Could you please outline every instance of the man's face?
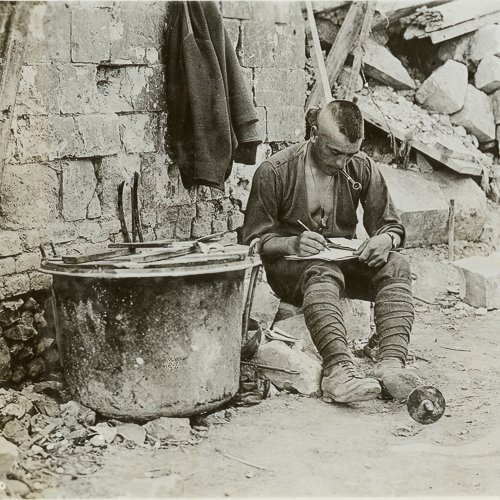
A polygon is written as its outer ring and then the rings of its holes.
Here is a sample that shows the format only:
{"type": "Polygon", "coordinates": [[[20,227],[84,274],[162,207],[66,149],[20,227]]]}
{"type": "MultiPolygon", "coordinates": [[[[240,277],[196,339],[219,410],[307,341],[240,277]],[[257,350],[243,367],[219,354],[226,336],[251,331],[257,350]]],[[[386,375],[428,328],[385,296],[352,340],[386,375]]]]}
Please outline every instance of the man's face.
{"type": "Polygon", "coordinates": [[[330,116],[326,118],[320,114],[317,125],[311,128],[310,140],[312,144],[312,152],[313,158],[317,166],[327,175],[333,175],[344,168],[344,167],[351,157],[359,151],[362,142],[362,138],[352,144],[347,137],[340,132],[338,126],[330,116]]]}

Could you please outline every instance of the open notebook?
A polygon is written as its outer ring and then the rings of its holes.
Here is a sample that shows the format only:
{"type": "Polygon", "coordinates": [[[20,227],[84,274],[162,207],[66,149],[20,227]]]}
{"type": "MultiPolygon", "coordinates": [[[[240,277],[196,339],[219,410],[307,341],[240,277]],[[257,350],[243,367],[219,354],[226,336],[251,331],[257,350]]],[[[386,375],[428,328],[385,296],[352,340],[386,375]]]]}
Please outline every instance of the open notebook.
{"type": "Polygon", "coordinates": [[[292,255],[284,257],[289,260],[314,260],[318,259],[328,261],[344,260],[358,258],[351,253],[360,247],[364,240],[357,239],[335,238],[327,238],[328,244],[328,248],[314,255],[303,257],[292,255]]]}

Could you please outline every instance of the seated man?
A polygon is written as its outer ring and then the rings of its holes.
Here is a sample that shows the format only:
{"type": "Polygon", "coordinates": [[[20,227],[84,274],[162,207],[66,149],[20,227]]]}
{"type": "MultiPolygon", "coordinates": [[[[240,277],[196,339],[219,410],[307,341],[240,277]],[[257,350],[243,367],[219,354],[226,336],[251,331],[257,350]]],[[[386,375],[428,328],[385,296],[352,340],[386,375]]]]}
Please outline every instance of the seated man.
{"type": "Polygon", "coordinates": [[[405,231],[380,172],[371,159],[359,150],[364,136],[363,117],[357,105],[350,101],[338,100],[331,102],[319,112],[316,125],[312,126],[309,140],[282,150],[261,164],[254,176],[242,231],[242,240],[247,245],[255,238],[260,238],[262,259],[269,285],[280,298],[302,308],[311,337],[323,359],[322,388],[324,395],[338,402],[351,402],[372,399],[381,394],[381,382],[394,398],[405,398],[420,382],[418,375],[405,367],[414,312],[409,262],[407,257],[397,252],[390,252],[404,243],[405,231]],[[379,360],[373,371],[373,377],[363,377],[356,370],[348,347],[340,300],[342,294],[375,302],[375,320],[379,343],[379,360]],[[312,256],[324,249],[325,237],[355,238],[357,219],[356,210],[360,201],[364,209],[363,225],[370,236],[354,254],[359,258],[333,262],[318,260],[286,260],[286,255],[312,256]],[[342,168],[362,187],[356,190],[348,179],[339,173],[342,168]],[[299,221],[311,230],[305,231],[299,221]]]}

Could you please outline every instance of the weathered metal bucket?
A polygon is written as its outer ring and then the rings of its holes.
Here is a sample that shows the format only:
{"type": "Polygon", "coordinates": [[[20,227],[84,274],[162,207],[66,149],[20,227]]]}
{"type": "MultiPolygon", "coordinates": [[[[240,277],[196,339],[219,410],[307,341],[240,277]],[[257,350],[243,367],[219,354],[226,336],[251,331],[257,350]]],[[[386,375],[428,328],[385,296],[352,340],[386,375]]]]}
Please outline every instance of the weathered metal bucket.
{"type": "Polygon", "coordinates": [[[42,271],[52,274],[57,334],[66,380],[70,391],[76,400],[106,416],[127,419],[150,419],[162,416],[188,416],[208,411],[228,401],[238,390],[243,309],[245,302],[244,273],[260,264],[259,256],[245,256],[231,262],[214,259],[208,264],[191,263],[185,266],[174,266],[168,261],[140,265],[123,263],[118,266],[67,266],[59,260],[50,259],[42,264],[42,271]]]}

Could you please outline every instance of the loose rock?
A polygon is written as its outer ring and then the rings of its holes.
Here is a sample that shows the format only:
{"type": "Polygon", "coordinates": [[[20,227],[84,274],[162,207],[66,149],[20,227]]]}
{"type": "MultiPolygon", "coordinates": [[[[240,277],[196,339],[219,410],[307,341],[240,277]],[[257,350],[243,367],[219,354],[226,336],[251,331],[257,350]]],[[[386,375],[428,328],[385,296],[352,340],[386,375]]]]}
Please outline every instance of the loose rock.
{"type": "Polygon", "coordinates": [[[185,418],[175,418],[161,417],[151,421],[143,426],[147,433],[157,439],[162,440],[186,441],[190,438],[191,430],[189,419],[185,418]]]}

